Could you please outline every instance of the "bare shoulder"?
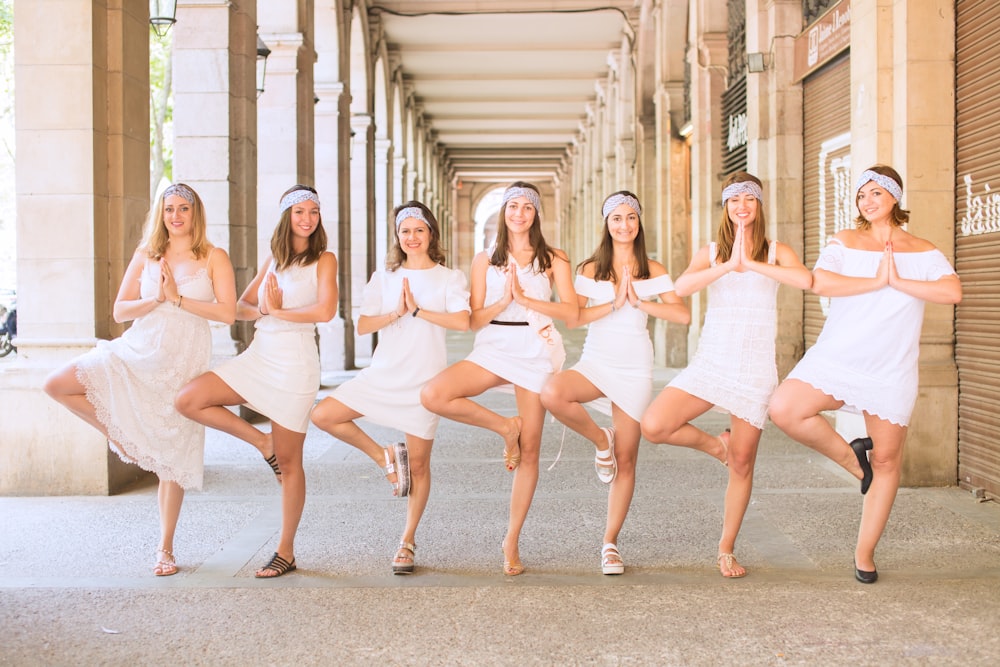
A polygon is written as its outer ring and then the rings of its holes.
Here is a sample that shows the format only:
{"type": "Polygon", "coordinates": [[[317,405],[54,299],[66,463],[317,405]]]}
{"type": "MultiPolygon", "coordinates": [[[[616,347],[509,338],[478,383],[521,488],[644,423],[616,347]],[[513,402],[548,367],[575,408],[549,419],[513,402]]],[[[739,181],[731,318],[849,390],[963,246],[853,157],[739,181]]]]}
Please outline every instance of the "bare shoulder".
{"type": "Polygon", "coordinates": [[[665,266],[658,262],[650,259],[649,264],[650,278],[654,278],[663,275],[668,274],[665,266]]]}
{"type": "Polygon", "coordinates": [[[926,252],[936,250],[936,246],[928,240],[913,235],[902,230],[897,229],[893,232],[892,243],[894,251],[901,252],[926,252]]]}
{"type": "Polygon", "coordinates": [[[578,274],[584,277],[592,279],[594,278],[596,271],[596,262],[592,261],[587,261],[579,268],[578,274]]]}
{"type": "Polygon", "coordinates": [[[559,259],[569,264],[569,258],[567,254],[563,250],[556,248],[550,248],[554,259],[559,259]]]}

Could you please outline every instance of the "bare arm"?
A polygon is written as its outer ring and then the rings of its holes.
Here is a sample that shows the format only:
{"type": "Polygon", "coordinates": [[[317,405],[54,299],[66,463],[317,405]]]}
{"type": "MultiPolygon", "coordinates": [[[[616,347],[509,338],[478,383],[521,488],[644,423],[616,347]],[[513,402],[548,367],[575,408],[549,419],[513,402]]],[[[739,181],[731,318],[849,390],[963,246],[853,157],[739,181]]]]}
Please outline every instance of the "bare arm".
{"type": "Polygon", "coordinates": [[[315,323],[326,322],[333,318],[337,310],[339,292],[337,282],[337,261],[335,255],[331,252],[324,252],[318,260],[317,275],[317,301],[313,304],[293,309],[271,308],[265,309],[266,313],[284,321],[300,323],[315,323]]]}
{"type": "Polygon", "coordinates": [[[810,289],[813,282],[813,274],[807,269],[794,251],[789,246],[775,241],[776,247],[776,263],[772,265],[765,262],[758,262],[744,256],[743,262],[749,269],[784,284],[804,290],[810,289]]]}
{"type": "Polygon", "coordinates": [[[525,307],[552,318],[561,320],[571,325],[577,320],[579,312],[579,305],[573,283],[571,268],[567,256],[560,250],[556,250],[552,260],[549,277],[554,283],[560,301],[541,300],[528,297],[521,291],[515,276],[513,288],[514,297],[517,302],[525,307]]]}
{"type": "Polygon", "coordinates": [[[502,312],[513,299],[511,292],[512,274],[508,274],[508,281],[503,298],[491,304],[485,304],[486,288],[486,276],[489,265],[489,257],[485,252],[481,252],[474,258],[471,271],[470,296],[471,315],[470,320],[470,328],[476,331],[486,326],[502,312]]]}
{"type": "Polygon", "coordinates": [[[133,320],[149,313],[165,300],[161,289],[159,294],[153,297],[141,298],[140,293],[140,279],[147,257],[145,249],[139,249],[134,253],[123,277],[113,308],[113,316],[116,322],[120,323],[133,320]]]}
{"type": "Polygon", "coordinates": [[[215,298],[214,302],[191,299],[177,299],[172,301],[184,310],[209,320],[220,322],[232,325],[236,318],[236,293],[234,271],[227,253],[222,248],[212,248],[209,263],[211,270],[210,277],[215,298]]]}
{"type": "Polygon", "coordinates": [[[258,295],[260,285],[266,274],[272,262],[272,257],[268,256],[264,261],[258,271],[237,302],[236,315],[237,320],[246,321],[252,321],[260,318],[264,314],[261,308],[263,304],[259,304],[258,295]]]}

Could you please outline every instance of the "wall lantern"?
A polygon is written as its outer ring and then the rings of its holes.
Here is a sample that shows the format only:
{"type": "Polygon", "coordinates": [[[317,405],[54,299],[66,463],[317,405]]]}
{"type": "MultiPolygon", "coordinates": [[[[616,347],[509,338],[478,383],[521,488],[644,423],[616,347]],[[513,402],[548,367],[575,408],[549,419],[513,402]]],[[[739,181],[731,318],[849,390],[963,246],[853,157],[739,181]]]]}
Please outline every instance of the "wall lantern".
{"type": "Polygon", "coordinates": [[[765,54],[760,52],[751,52],[747,54],[747,70],[751,73],[758,73],[766,71],[767,64],[765,54]]]}
{"type": "Polygon", "coordinates": [[[349,160],[352,160],[354,151],[356,133],[353,127],[350,131],[349,152],[349,160]]]}
{"type": "Polygon", "coordinates": [[[155,34],[161,38],[165,36],[169,29],[176,21],[176,0],[149,0],[150,17],[149,21],[155,34]]]}
{"type": "Polygon", "coordinates": [[[257,38],[256,76],[256,83],[257,97],[259,98],[264,91],[265,76],[266,70],[266,61],[271,52],[258,33],[257,38]]]}

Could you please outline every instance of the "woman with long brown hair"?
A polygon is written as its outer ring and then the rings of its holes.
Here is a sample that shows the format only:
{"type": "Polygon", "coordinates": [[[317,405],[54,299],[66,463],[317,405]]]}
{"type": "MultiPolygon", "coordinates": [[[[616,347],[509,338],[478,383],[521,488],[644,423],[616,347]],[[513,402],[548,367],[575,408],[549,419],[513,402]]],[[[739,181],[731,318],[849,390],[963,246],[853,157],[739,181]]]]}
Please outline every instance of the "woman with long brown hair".
{"type": "Polygon", "coordinates": [[[315,340],[315,323],[329,321],[336,313],[338,294],[336,257],[328,251],[317,192],[309,186],[296,185],[284,193],[279,204],[280,220],[271,238],[271,252],[238,301],[237,319],[255,321],[255,337],[247,350],[186,385],[174,401],[179,411],[191,419],[244,440],[270,459],[272,451],[282,488],[282,525],[278,548],[266,565],[255,573],[260,578],[280,576],[295,569],[294,538],[304,505],[306,488],[302,460],[304,440],[320,382],[319,356],[315,340]],[[271,420],[271,433],[264,433],[225,407],[245,404],[271,420]]]}
{"type": "Polygon", "coordinates": [[[178,182],[166,188],[149,213],[146,232],[126,270],[113,309],[116,322],[133,321],[132,325],[119,339],[98,342],[97,347],[51,375],[44,385],[45,392],[105,435],[112,449],[123,459],[155,473],[159,479],[160,542],[156,551],[155,576],[167,576],[177,573],[173,542],[185,489],[202,487],[205,429],[179,415],[173,406],[174,395],[185,383],[208,369],[211,357],[211,335],[208,320],[232,324],[236,315],[236,292],[233,268],[225,251],[207,241],[205,209],[200,198],[190,186],[178,182]]]}
{"type": "Polygon", "coordinates": [[[722,191],[723,210],[715,241],[699,250],[684,273],[675,280],[676,293],[683,297],[708,288],[708,306],[696,353],[691,361],[652,402],[640,421],[643,435],[652,442],[688,447],[705,452],[728,466],[729,479],[725,496],[723,526],[716,563],[724,578],[745,577],[746,569],[734,558],[735,543],[751,494],[754,468],[761,432],[766,422],[768,401],[777,383],[775,340],[777,328],[777,291],[780,283],[807,290],[813,278],[790,246],[767,239],[761,180],[743,171],[729,176],[722,191]],[[713,408],[730,413],[730,427],[720,436],[709,434],[689,422],[713,408]]]}

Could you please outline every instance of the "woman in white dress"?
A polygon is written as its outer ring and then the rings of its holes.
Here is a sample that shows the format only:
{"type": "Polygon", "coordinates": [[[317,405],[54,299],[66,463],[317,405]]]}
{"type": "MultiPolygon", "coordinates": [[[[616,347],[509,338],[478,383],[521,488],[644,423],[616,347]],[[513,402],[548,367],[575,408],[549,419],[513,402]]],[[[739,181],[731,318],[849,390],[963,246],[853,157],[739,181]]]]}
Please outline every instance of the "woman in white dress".
{"type": "Polygon", "coordinates": [[[820,336],[773,395],[770,407],[771,420],[791,437],[831,459],[861,480],[861,493],[865,496],[854,560],[855,578],[864,584],[877,581],[874,553],[888,520],[899,485],[904,439],[918,391],[919,342],[925,302],[951,305],[961,302],[962,284],[947,258],[930,242],[914,236],[903,229],[910,213],[900,207],[903,180],[893,168],[878,164],[863,172],[857,182],[855,199],[858,212],[855,229],[838,231],[822,252],[814,268],[813,292],[831,299],[829,313],[820,336]],[[842,409],[863,414],[868,437],[846,442],[820,412],[842,409]]]}
{"type": "Polygon", "coordinates": [[[471,271],[471,328],[478,331],[471,355],[443,371],[424,386],[420,397],[425,408],[451,419],[489,429],[505,439],[504,458],[507,469],[514,472],[507,531],[502,546],[504,556],[503,573],[509,576],[521,574],[524,570],[519,554],[519,537],[537,485],[540,448],[545,411],[539,395],[546,381],[562,366],[565,354],[561,338],[552,320],[574,321],[578,314],[570,264],[565,252],[548,246],[541,232],[540,191],[530,183],[516,182],[505,190],[499,215],[497,240],[494,247],[475,256],[471,271]],[[513,383],[518,414],[508,419],[469,399],[491,388],[513,383]],[[561,301],[550,300],[554,283],[561,301]]]}
{"type": "Polygon", "coordinates": [[[606,524],[601,555],[601,569],[604,574],[623,574],[624,565],[617,543],[634,491],[636,461],[640,437],[639,420],[651,400],[653,351],[647,328],[648,316],[687,325],[690,321],[690,311],[678,295],[663,264],[648,259],[641,217],[641,206],[636,196],[627,190],[609,195],[603,204],[604,225],[601,242],[594,254],[580,265],[575,283],[580,313],[575,325],[589,325],[580,361],[573,368],[556,374],[545,386],[541,395],[543,405],[561,422],[592,442],[596,446],[595,467],[599,480],[610,485],[606,524]],[[582,404],[607,396],[611,402],[612,427],[599,427],[582,404]]]}
{"type": "Polygon", "coordinates": [[[747,570],[734,558],[735,543],[751,495],[754,465],[761,433],[767,418],[768,401],[777,384],[775,341],[777,325],[776,297],[779,283],[808,290],[813,277],[790,246],[767,239],[760,180],[744,171],[729,176],[722,192],[723,210],[716,241],[698,251],[683,274],[675,282],[676,293],[683,298],[707,287],[708,306],[696,353],[690,363],[653,401],[641,419],[642,434],[650,441],[698,449],[727,465],[729,478],[724,503],[723,527],[716,563],[723,577],[734,578],[745,576],[747,570]],[[720,436],[711,435],[689,422],[713,408],[730,413],[730,428],[720,436]]]}
{"type": "Polygon", "coordinates": [[[444,267],[445,256],[440,244],[440,228],[434,214],[420,202],[410,201],[394,209],[396,236],[386,258],[386,269],[374,272],[365,290],[356,332],[361,335],[381,332],[370,366],[340,386],[312,410],[312,422],[335,437],[361,450],[384,469],[396,496],[408,496],[406,525],[391,565],[394,575],[414,572],[415,534],[429,497],[431,477],[430,456],[439,417],[420,404],[420,391],[424,384],[447,366],[446,329],[466,331],[470,320],[469,294],[464,272],[444,267]],[[359,418],[404,431],[406,441],[385,447],[378,444],[354,422],[359,418]]]}
{"type": "Polygon", "coordinates": [[[160,540],[153,574],[165,576],[177,573],[173,542],[185,488],[201,488],[203,476],[204,428],[184,418],[174,409],[173,398],[179,388],[208,368],[211,355],[209,320],[232,324],[236,314],[236,294],[233,268],[225,251],[207,241],[205,209],[198,195],[186,184],[178,183],[166,188],[150,212],[144,237],[129,263],[116,298],[113,313],[116,322],[134,321],[131,327],[115,340],[98,342],[98,346],[48,377],[44,391],[106,436],[112,449],[123,459],[155,473],[159,479],[160,540]]]}
{"type": "Polygon", "coordinates": [[[315,323],[329,321],[336,313],[338,295],[336,257],[327,250],[327,237],[321,222],[319,197],[313,188],[298,184],[284,193],[279,203],[280,220],[271,238],[271,252],[238,301],[237,319],[256,321],[254,339],[246,351],[195,379],[181,390],[175,401],[178,410],[191,419],[249,442],[266,458],[275,457],[282,487],[282,525],[277,551],[256,574],[257,578],[277,577],[295,569],[294,538],[304,505],[306,486],[302,463],[304,439],[320,382],[319,356],[315,340],[315,323]],[[225,407],[245,404],[271,420],[271,433],[264,433],[225,407]]]}

